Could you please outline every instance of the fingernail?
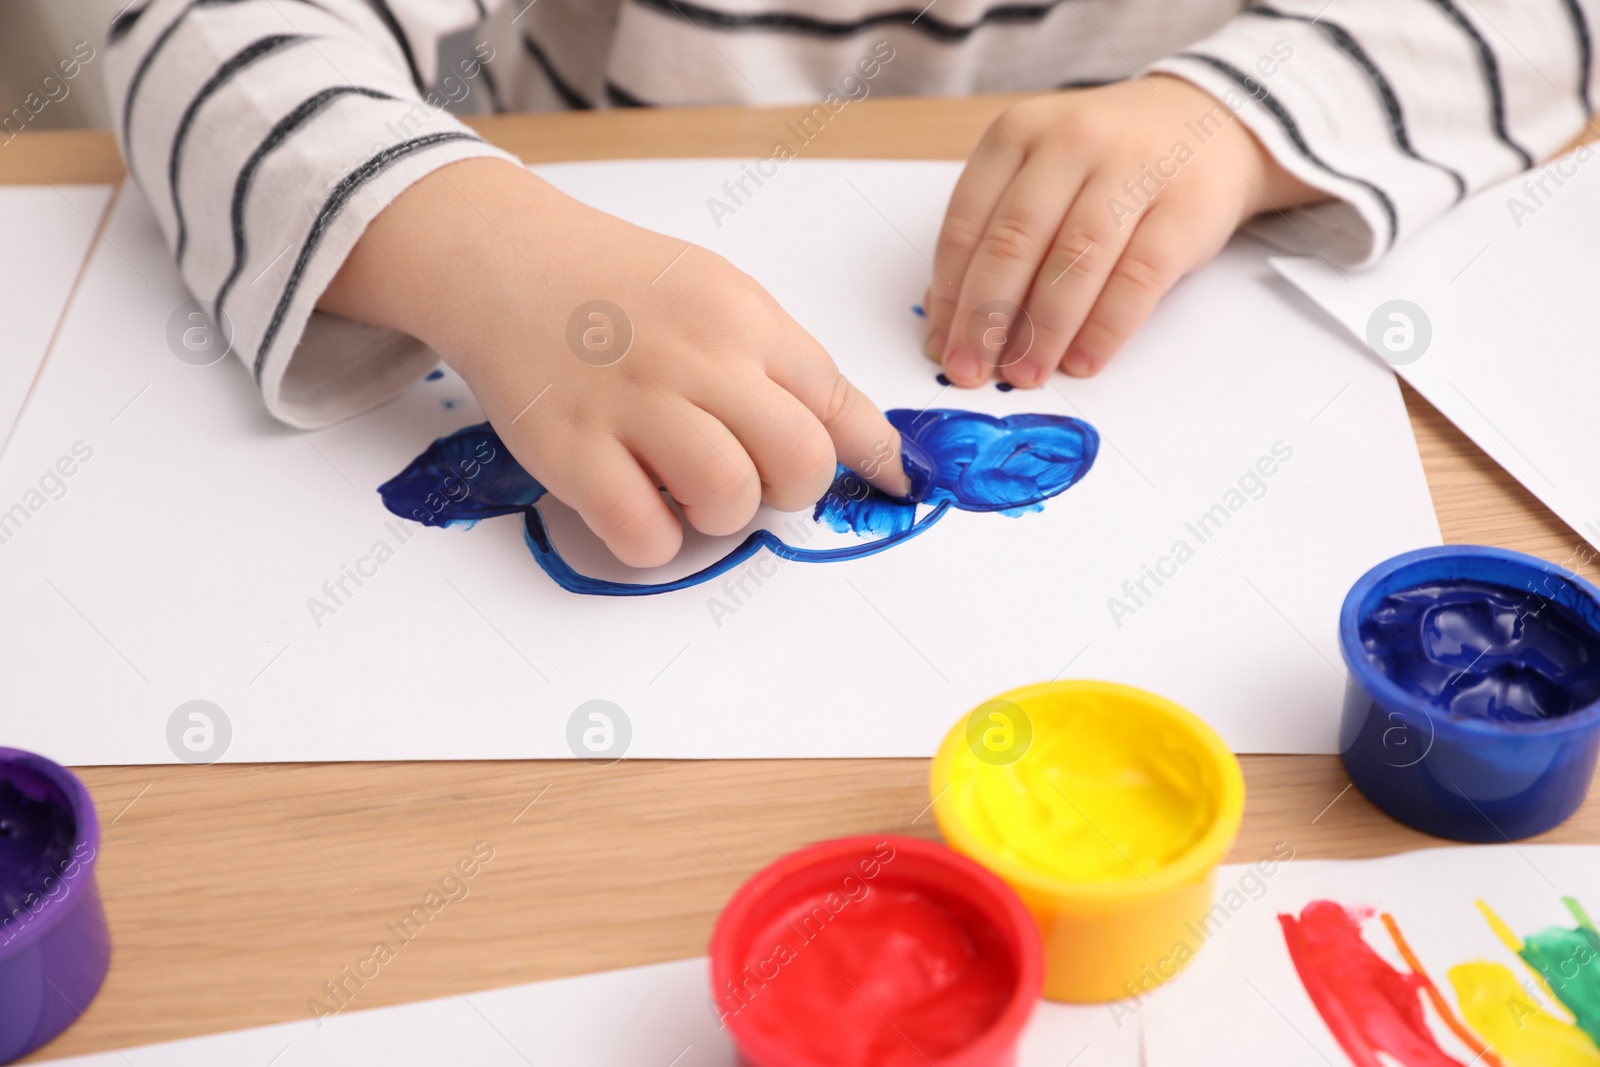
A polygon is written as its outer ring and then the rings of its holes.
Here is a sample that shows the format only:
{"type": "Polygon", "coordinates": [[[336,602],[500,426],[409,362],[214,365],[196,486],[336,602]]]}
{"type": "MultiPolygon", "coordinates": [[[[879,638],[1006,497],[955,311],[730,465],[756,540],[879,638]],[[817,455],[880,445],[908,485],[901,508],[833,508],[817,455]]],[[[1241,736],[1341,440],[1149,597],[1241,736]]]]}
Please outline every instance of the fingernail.
{"type": "Polygon", "coordinates": [[[930,454],[911,438],[902,435],[901,446],[902,466],[910,486],[906,499],[913,502],[923,502],[932,487],[937,473],[935,464],[930,454]]]}
{"type": "Polygon", "coordinates": [[[1093,363],[1089,355],[1079,350],[1073,350],[1067,354],[1064,364],[1064,368],[1069,375],[1080,377],[1090,376],[1093,372],[1093,363]]]}
{"type": "Polygon", "coordinates": [[[980,375],[979,365],[975,357],[964,350],[958,349],[948,355],[944,366],[947,376],[960,385],[969,385],[977,381],[980,375]]]}
{"type": "Polygon", "coordinates": [[[937,363],[942,361],[943,353],[948,337],[947,331],[942,329],[931,329],[926,336],[924,344],[924,353],[931,360],[937,363]]]}
{"type": "Polygon", "coordinates": [[[1006,377],[1014,385],[1024,388],[1030,388],[1038,384],[1042,377],[1042,369],[1036,364],[1024,361],[1019,363],[1008,369],[1006,377]]]}

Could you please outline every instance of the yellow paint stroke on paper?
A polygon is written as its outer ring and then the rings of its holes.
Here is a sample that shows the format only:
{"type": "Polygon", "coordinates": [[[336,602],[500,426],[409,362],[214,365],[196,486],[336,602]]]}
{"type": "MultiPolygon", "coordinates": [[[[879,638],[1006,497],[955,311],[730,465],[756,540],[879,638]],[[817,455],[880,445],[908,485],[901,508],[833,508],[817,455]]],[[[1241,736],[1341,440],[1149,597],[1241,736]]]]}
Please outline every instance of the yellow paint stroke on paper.
{"type": "MultiPolygon", "coordinates": [[[[1496,913],[1483,900],[1477,900],[1476,905],[1485,918],[1494,934],[1510,951],[1521,959],[1525,944],[1496,913]]],[[[1553,1002],[1557,999],[1554,992],[1539,972],[1530,967],[1528,969],[1544,994],[1547,1001],[1553,1002]]]]}
{"type": "Polygon", "coordinates": [[[1539,1005],[1518,982],[1514,973],[1502,964],[1483,962],[1459,964],[1447,972],[1465,1021],[1512,1067],[1600,1067],[1600,1051],[1584,1032],[1539,1005]]]}

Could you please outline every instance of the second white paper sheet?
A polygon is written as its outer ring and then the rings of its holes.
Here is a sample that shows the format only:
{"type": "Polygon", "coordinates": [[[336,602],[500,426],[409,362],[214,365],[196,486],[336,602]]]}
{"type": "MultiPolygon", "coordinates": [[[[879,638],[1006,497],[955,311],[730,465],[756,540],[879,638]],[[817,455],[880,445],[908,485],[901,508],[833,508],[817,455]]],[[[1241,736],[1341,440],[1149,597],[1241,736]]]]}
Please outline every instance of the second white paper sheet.
{"type": "Polygon", "coordinates": [[[4,323],[5,335],[0,362],[0,442],[5,441],[33,383],[86,254],[94,247],[97,226],[114,187],[103,185],[70,185],[66,186],[0,186],[0,300],[0,323],[4,323]]]}
{"type": "MultiPolygon", "coordinates": [[[[1380,559],[1439,539],[1411,430],[1393,377],[1326,324],[1271,270],[1265,248],[1244,237],[1176,289],[1102,376],[1010,392],[942,388],[920,350],[919,302],[956,164],[792,161],[732,215],[714,219],[706,201],[740,173],[738,160],[563,164],[538,171],[570,193],[628,219],[710,247],[755,275],[881,407],[1074,416],[1094,424],[1103,444],[1083,481],[1029,515],[952,513],[930,532],[871,558],[818,565],[758,556],[718,582],[657,596],[618,598],[565,593],[533,561],[516,517],[490,519],[469,530],[421,528],[390,516],[374,491],[436,438],[482,419],[456,376],[423,382],[374,412],[310,435],[274,423],[235,359],[200,368],[177,360],[165,342],[168,316],[188,298],[142,197],[126,187],[105,235],[126,256],[96,255],[0,472],[0,512],[64,456],[77,456],[66,493],[30,514],[3,547],[0,581],[13,674],[3,724],[8,741],[72,764],[169,762],[570,757],[926,757],[960,715],[1011,686],[1065,676],[1106,678],[1153,689],[1197,711],[1238,751],[1333,753],[1343,681],[1334,628],[1345,589],[1380,559]],[[204,724],[177,709],[198,698],[214,705],[204,724]],[[609,730],[578,708],[608,700],[609,730]],[[329,597],[350,568],[366,575],[329,597]]],[[[595,559],[562,507],[543,505],[572,558],[595,559]]],[[[703,560],[726,551],[739,537],[690,547],[703,560]]],[[[812,520],[763,512],[760,526],[812,520]]]]}
{"type": "MultiPolygon", "coordinates": [[[[1276,267],[1359,339],[1373,332],[1396,371],[1507,471],[1596,548],[1600,550],[1600,477],[1596,473],[1600,428],[1593,405],[1600,392],[1600,364],[1594,344],[1594,280],[1600,276],[1600,249],[1592,238],[1600,229],[1600,151],[1594,144],[1480,192],[1367,271],[1349,274],[1313,258],[1275,260],[1276,267]]],[[[1573,546],[1578,562],[1594,554],[1573,546]]]]}

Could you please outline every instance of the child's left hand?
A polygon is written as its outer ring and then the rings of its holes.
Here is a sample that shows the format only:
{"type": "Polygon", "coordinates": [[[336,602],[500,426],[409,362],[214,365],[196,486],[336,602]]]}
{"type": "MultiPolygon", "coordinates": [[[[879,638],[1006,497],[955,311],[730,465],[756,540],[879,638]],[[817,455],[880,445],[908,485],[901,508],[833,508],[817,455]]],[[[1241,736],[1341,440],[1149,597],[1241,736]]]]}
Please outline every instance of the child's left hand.
{"type": "Polygon", "coordinates": [[[1179,78],[1152,76],[1095,89],[1053,93],[1012,106],[991,125],[970,159],[951,199],[939,238],[928,297],[928,354],[957,386],[981,385],[995,371],[1016,387],[1039,386],[1058,366],[1073,376],[1091,376],[1105,365],[1181,276],[1215,256],[1242,222],[1260,212],[1310,203],[1323,195],[1287,173],[1219,100],[1179,78]]]}

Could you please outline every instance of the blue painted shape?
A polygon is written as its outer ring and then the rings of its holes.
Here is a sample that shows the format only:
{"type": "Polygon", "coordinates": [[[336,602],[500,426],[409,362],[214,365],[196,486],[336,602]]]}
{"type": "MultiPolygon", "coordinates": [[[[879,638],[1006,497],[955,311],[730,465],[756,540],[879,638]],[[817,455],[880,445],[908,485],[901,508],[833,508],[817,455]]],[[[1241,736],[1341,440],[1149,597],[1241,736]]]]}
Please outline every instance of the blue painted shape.
{"type": "Polygon", "coordinates": [[[907,499],[914,503],[921,503],[926,500],[938,481],[938,465],[934,458],[914,438],[902,433],[901,438],[901,456],[902,468],[908,480],[907,499]]]}
{"type": "Polygon", "coordinates": [[[911,310],[918,318],[926,318],[926,313],[924,307],[921,305],[912,305],[911,310]]]}
{"type": "Polygon", "coordinates": [[[532,508],[547,491],[516,462],[487,422],[473,425],[434,441],[406,469],[377,489],[387,508],[395,514],[429,526],[472,525],[484,518],[520,513],[532,508]]]}
{"type": "Polygon", "coordinates": [[[941,372],[936,374],[936,382],[942,386],[949,387],[953,385],[952,381],[944,374],[941,372]]]}
{"type": "Polygon", "coordinates": [[[996,382],[996,389],[1001,392],[1010,392],[1016,387],[1008,382],[1002,380],[996,382]]]}
{"type": "Polygon", "coordinates": [[[430,381],[436,381],[442,379],[444,376],[444,372],[438,368],[426,375],[425,380],[430,381]]]}
{"type": "Polygon", "coordinates": [[[1445,546],[1408,552],[1379,564],[1355,583],[1343,603],[1339,628],[1341,651],[1349,673],[1340,727],[1340,754],[1353,782],[1376,806],[1401,822],[1435,835],[1463,841],[1505,841],[1532,836],[1560,824],[1584,802],[1600,756],[1600,701],[1594,687],[1594,651],[1600,644],[1600,589],[1560,567],[1521,553],[1479,546],[1445,546]]]}
{"type": "Polygon", "coordinates": [[[1016,414],[1000,417],[965,411],[937,409],[922,411],[895,409],[885,413],[902,437],[914,442],[933,459],[937,475],[925,498],[931,503],[948,502],[961,510],[1015,512],[1041,509],[1043,502],[1073,486],[1092,466],[1098,452],[1099,438],[1093,427],[1080,419],[1044,414],[1016,414]]]}
{"type": "Polygon", "coordinates": [[[554,547],[537,505],[546,490],[517,463],[488,423],[480,423],[435,441],[400,474],[378,488],[385,505],[393,513],[432,526],[467,525],[498,515],[518,513],[524,516],[525,538],[537,562],[561,587],[575,593],[621,596],[648,595],[696,586],[728,572],[764,548],[783,559],[807,562],[838,562],[872,555],[924,533],[952,509],[1015,515],[1042,509],[1044,502],[1076,484],[1091,468],[1098,453],[1099,435],[1087,422],[1062,416],[1030,414],[999,417],[964,411],[894,409],[885,414],[902,436],[902,453],[912,486],[912,498],[900,500],[879,492],[842,465],[831,487],[815,507],[812,518],[836,531],[863,537],[863,543],[828,549],[804,549],[788,545],[769,530],[755,530],[720,560],[686,577],[662,583],[618,583],[575,572],[554,547]]]}

